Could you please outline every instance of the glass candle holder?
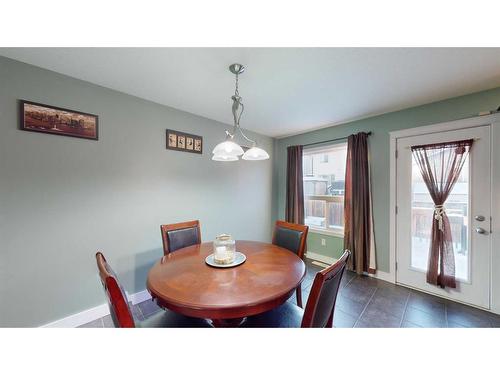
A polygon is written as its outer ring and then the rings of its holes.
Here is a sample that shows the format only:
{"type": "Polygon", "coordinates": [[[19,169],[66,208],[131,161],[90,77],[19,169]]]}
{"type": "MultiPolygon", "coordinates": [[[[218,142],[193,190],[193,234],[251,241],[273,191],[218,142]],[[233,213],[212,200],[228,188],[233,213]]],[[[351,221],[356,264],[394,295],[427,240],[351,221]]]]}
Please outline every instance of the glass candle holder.
{"type": "Polygon", "coordinates": [[[235,256],[235,241],[231,235],[226,234],[218,235],[213,243],[214,257],[214,262],[218,264],[230,264],[234,262],[235,256]]]}

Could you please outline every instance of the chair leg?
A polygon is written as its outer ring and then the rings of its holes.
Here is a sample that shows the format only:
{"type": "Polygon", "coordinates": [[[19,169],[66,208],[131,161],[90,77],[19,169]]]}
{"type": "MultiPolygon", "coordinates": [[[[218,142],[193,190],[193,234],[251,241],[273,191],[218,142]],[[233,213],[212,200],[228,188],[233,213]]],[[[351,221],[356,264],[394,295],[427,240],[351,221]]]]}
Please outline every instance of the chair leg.
{"type": "Polygon", "coordinates": [[[302,300],[301,285],[299,285],[296,290],[297,305],[302,308],[302,300]]]}
{"type": "Polygon", "coordinates": [[[327,323],[326,326],[328,328],[333,328],[333,322],[334,312],[334,308],[331,313],[327,323]]]}

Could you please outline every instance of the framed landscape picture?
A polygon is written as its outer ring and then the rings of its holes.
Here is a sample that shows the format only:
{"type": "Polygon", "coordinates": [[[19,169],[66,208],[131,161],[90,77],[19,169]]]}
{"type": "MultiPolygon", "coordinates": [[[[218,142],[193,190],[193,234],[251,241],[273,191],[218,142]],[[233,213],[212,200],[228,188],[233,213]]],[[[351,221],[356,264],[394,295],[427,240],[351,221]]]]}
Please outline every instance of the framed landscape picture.
{"type": "Polygon", "coordinates": [[[22,130],[61,135],[82,138],[93,140],[98,140],[98,116],[91,114],[37,103],[21,100],[20,103],[20,129],[22,130]]]}
{"type": "Polygon", "coordinates": [[[203,137],[173,130],[167,129],[166,132],[166,145],[167,149],[179,151],[189,152],[193,153],[202,154],[203,150],[203,137]]]}

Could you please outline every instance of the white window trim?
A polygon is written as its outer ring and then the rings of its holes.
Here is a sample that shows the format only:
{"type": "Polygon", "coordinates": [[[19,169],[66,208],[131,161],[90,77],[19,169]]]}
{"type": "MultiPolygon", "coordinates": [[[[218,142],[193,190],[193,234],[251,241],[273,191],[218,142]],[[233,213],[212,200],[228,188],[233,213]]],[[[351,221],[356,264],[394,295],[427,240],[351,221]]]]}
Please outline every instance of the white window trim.
{"type": "Polygon", "coordinates": [[[342,230],[338,229],[333,229],[329,230],[311,226],[309,224],[309,232],[324,235],[341,238],[344,238],[344,233],[342,228],[342,230]]]}

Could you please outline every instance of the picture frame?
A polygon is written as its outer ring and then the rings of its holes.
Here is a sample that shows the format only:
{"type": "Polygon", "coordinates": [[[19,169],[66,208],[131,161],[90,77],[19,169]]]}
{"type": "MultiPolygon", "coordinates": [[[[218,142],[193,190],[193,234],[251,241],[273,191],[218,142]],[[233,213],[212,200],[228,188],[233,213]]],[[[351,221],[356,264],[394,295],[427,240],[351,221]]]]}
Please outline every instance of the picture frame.
{"type": "Polygon", "coordinates": [[[191,134],[169,129],[166,129],[166,148],[170,150],[180,151],[198,154],[203,154],[203,137],[197,135],[191,134]]]}
{"type": "Polygon", "coordinates": [[[182,135],[178,135],[177,137],[178,141],[177,148],[181,149],[185,149],[185,139],[186,137],[182,135]]]}
{"type": "Polygon", "coordinates": [[[177,147],[177,135],[175,134],[169,134],[167,137],[168,147],[175,148],[177,147]]]}
{"type": "Polygon", "coordinates": [[[19,100],[20,121],[19,122],[20,130],[73,137],[98,141],[99,133],[99,118],[97,115],[55,106],[24,100],[19,100]]]}
{"type": "Polygon", "coordinates": [[[202,143],[201,139],[196,139],[195,137],[194,142],[194,150],[197,151],[201,152],[202,148],[202,143]]]}
{"type": "Polygon", "coordinates": [[[191,137],[186,137],[186,150],[194,150],[194,139],[191,137]]]}

